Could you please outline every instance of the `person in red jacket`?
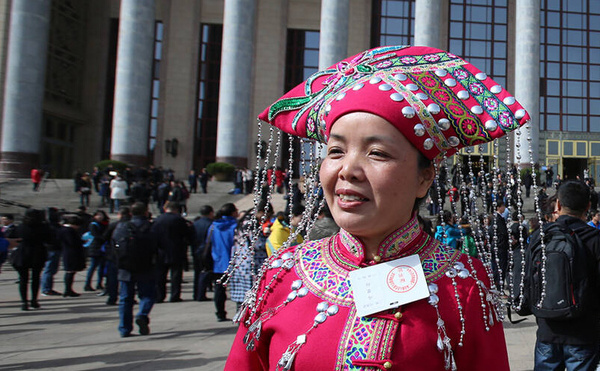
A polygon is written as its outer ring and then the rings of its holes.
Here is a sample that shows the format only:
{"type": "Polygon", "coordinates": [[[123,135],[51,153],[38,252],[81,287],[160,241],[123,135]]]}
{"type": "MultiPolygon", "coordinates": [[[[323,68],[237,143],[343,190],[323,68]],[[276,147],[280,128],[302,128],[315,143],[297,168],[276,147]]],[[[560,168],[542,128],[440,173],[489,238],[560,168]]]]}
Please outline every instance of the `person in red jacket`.
{"type": "Polygon", "coordinates": [[[39,191],[39,187],[42,180],[43,175],[41,170],[36,168],[35,168],[31,170],[31,178],[33,185],[33,191],[39,191]]]}
{"type": "Polygon", "coordinates": [[[316,191],[320,189],[340,231],[333,236],[292,246],[295,234],[263,265],[259,279],[235,318],[240,325],[225,367],[229,370],[507,370],[509,366],[502,325],[502,301],[482,262],[436,240],[422,229],[418,221],[419,205],[425,198],[441,161],[465,146],[490,141],[527,122],[529,115],[504,89],[469,63],[452,54],[434,48],[389,46],[365,51],[316,74],[281,98],[258,117],[286,132],[328,144],[325,158],[313,166],[319,167],[319,179],[311,178],[308,205],[297,230],[311,226],[322,203],[316,191]]]}

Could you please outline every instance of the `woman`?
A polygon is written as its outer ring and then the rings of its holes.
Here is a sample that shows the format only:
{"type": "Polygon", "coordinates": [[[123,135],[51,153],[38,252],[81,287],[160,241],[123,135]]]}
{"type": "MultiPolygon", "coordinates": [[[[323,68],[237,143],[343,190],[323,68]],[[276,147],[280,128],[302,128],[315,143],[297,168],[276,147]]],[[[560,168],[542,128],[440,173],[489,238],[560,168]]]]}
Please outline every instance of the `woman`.
{"type": "Polygon", "coordinates": [[[97,269],[97,280],[96,289],[103,290],[102,281],[104,277],[105,255],[106,250],[104,245],[106,242],[104,234],[108,227],[109,223],[109,216],[102,210],[97,210],[93,216],[93,220],[89,226],[89,231],[92,238],[91,242],[87,248],[87,254],[90,259],[90,266],[87,273],[84,291],[96,291],[91,285],[94,273],[97,269]]]}
{"type": "Polygon", "coordinates": [[[64,287],[63,297],[77,297],[81,295],[73,290],[74,277],[76,272],[81,271],[85,269],[85,253],[82,240],[78,231],[81,226],[82,222],[81,218],[76,215],[68,215],[64,217],[64,223],[57,233],[57,240],[62,249],[63,263],[63,269],[65,270],[64,283],[64,287]]]}
{"type": "Polygon", "coordinates": [[[110,213],[114,213],[114,210],[118,210],[121,205],[127,198],[127,193],[128,185],[126,181],[122,179],[120,175],[117,175],[117,177],[111,180],[109,184],[111,201],[110,206],[110,213]]]}
{"type": "Polygon", "coordinates": [[[28,209],[25,213],[22,224],[17,227],[16,232],[17,238],[21,238],[21,242],[13,253],[12,258],[12,264],[19,274],[19,288],[22,304],[21,309],[25,311],[31,307],[36,309],[40,307],[38,300],[41,272],[46,260],[47,254],[45,243],[51,241],[52,237],[50,229],[48,225],[45,221],[44,213],[42,210],[28,209]],[[31,302],[28,301],[28,284],[31,276],[31,302]]]}
{"type": "MultiPolygon", "coordinates": [[[[273,104],[259,118],[289,133],[327,143],[327,154],[320,167],[320,178],[327,203],[341,231],[332,237],[283,248],[269,259],[263,270],[264,274],[236,318],[242,321],[225,369],[280,370],[404,369],[411,370],[508,370],[508,362],[498,305],[499,299],[481,262],[435,240],[421,229],[417,220],[418,206],[434,180],[436,164],[462,147],[489,141],[525,123],[528,115],[506,91],[470,64],[449,53],[426,47],[381,47],[361,53],[314,75],[273,104]],[[427,287],[419,300],[404,299],[406,304],[391,303],[387,292],[411,292],[421,280],[419,271],[423,272],[427,287]],[[403,264],[416,259],[416,266],[403,264]]],[[[309,225],[313,212],[308,212],[300,225],[309,225]]]]}
{"type": "Polygon", "coordinates": [[[85,173],[78,181],[78,192],[80,195],[80,205],[84,206],[89,207],[89,197],[92,191],[92,183],[90,178],[89,173],[85,173]]]}
{"type": "Polygon", "coordinates": [[[436,229],[435,238],[444,244],[452,247],[457,249],[458,242],[463,236],[463,234],[456,224],[456,219],[454,215],[448,210],[443,210],[439,216],[438,214],[438,224],[436,229]]]}

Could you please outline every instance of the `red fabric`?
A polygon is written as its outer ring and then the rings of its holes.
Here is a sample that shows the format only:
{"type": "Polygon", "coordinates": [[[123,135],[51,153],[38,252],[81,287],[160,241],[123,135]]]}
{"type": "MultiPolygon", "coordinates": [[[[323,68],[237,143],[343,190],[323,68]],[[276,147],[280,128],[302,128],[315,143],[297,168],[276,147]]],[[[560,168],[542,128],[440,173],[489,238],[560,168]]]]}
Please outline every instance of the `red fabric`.
{"type": "MultiPolygon", "coordinates": [[[[486,332],[484,323],[479,291],[473,279],[457,279],[465,323],[464,345],[459,348],[458,343],[461,330],[454,289],[451,279],[445,276],[435,282],[439,287],[439,309],[450,337],[458,371],[497,371],[510,370],[502,325],[497,323],[486,332]]],[[[323,301],[311,292],[305,297],[294,300],[264,323],[261,337],[257,344],[256,351],[247,351],[242,339],[247,332],[247,325],[241,323],[224,370],[275,370],[278,360],[297,336],[311,329],[318,304],[323,301]]],[[[444,358],[437,348],[437,315],[434,307],[424,299],[401,307],[402,315],[393,342],[391,357],[392,370],[444,370],[444,358]]],[[[307,335],[306,342],[296,356],[292,370],[335,370],[336,360],[344,327],[349,319],[350,307],[339,306],[339,314],[330,317],[307,335]]],[[[277,280],[266,297],[262,310],[275,307],[285,301],[293,281],[300,279],[293,267],[277,280]]],[[[355,365],[371,363],[375,368],[381,368],[383,358],[367,359],[359,357],[355,365]]],[[[488,286],[490,282],[480,261],[474,261],[480,279],[488,286]]],[[[276,269],[268,270],[259,293],[259,298],[266,282],[270,282],[276,269]]],[[[466,255],[460,255],[460,262],[469,267],[466,255]]],[[[388,314],[379,314],[389,320],[394,321],[388,314]]]]}
{"type": "Polygon", "coordinates": [[[33,183],[40,183],[42,179],[42,172],[37,169],[32,169],[31,172],[31,179],[33,183]]]}

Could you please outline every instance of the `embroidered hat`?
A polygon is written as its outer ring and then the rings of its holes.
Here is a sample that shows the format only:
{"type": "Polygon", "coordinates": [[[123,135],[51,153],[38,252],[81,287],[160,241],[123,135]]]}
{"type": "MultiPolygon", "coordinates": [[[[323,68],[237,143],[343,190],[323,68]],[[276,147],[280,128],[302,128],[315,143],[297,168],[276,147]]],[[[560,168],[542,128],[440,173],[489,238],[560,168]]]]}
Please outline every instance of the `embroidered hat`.
{"type": "Polygon", "coordinates": [[[340,117],[351,112],[361,111],[378,115],[391,123],[421,152],[429,159],[442,159],[444,155],[450,156],[463,147],[485,143],[502,136],[529,121],[529,115],[511,94],[484,73],[466,61],[448,52],[428,47],[387,46],[371,49],[346,59],[323,71],[319,71],[283,96],[259,115],[259,119],[271,124],[288,133],[326,143],[332,124],[340,117]]]}

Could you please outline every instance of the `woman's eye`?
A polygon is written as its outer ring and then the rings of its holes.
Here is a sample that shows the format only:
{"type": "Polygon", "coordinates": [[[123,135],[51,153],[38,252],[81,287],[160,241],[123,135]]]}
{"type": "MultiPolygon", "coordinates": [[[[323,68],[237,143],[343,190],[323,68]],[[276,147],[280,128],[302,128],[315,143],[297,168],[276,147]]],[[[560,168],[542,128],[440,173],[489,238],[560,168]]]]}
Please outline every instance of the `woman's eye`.
{"type": "Polygon", "coordinates": [[[376,150],[373,150],[369,153],[373,156],[385,158],[390,157],[384,152],[376,150]]]}

